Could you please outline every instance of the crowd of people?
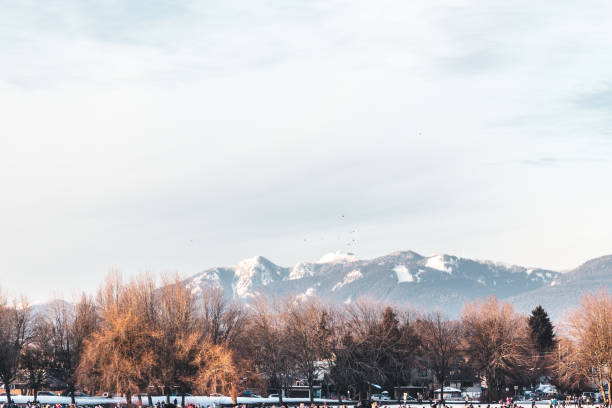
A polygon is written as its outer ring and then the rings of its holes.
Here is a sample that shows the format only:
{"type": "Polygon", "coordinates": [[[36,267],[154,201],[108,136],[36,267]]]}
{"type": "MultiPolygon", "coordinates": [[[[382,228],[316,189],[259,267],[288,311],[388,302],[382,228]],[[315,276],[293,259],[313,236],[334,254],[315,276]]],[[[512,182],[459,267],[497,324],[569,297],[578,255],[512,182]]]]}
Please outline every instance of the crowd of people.
{"type": "MultiPolygon", "coordinates": [[[[580,408],[586,407],[593,408],[612,408],[610,406],[595,402],[592,398],[579,396],[567,396],[563,399],[551,398],[548,402],[548,408],[565,408],[569,407],[580,408]]],[[[47,404],[31,401],[24,404],[8,403],[0,403],[0,408],[128,408],[124,405],[118,404],[114,406],[104,405],[47,404]]],[[[497,404],[477,404],[469,403],[461,406],[467,408],[529,408],[516,402],[509,397],[504,400],[500,400],[497,404]]],[[[171,404],[164,401],[154,403],[154,408],[221,408],[222,407],[215,404],[206,406],[195,403],[188,403],[183,407],[181,407],[175,399],[171,404]]],[[[283,404],[279,406],[273,405],[267,407],[269,408],[332,408],[337,406],[319,405],[310,405],[306,403],[300,403],[295,405],[283,404]]],[[[396,405],[379,405],[378,402],[373,402],[370,407],[358,406],[361,408],[423,408],[420,404],[415,406],[402,404],[396,405]]],[[[447,404],[447,402],[438,400],[430,404],[430,408],[452,408],[451,404],[447,404]]],[[[244,404],[238,404],[231,408],[266,408],[262,403],[260,407],[244,404]]],[[[532,398],[530,402],[531,408],[536,408],[536,400],[532,398]]],[[[351,408],[354,406],[348,405],[340,405],[336,408],[351,408]]]]}

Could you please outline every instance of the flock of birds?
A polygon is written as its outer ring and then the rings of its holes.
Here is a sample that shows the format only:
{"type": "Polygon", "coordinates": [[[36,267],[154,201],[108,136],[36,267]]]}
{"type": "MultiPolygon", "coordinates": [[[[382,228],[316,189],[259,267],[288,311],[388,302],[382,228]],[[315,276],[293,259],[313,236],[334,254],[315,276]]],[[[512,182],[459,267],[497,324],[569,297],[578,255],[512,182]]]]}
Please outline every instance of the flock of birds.
{"type": "MultiPolygon", "coordinates": [[[[357,244],[357,242],[355,238],[354,237],[354,233],[355,235],[357,231],[354,229],[349,232],[350,238],[349,236],[350,240],[346,242],[346,246],[350,246],[349,247],[358,245],[357,244]]],[[[310,240],[306,237],[302,239],[304,242],[308,242],[310,240]]],[[[340,235],[339,234],[337,239],[338,241],[342,240],[342,236],[340,235]]],[[[341,215],[341,221],[345,220],[345,215],[341,215]]],[[[322,236],[320,239],[321,241],[325,240],[326,236],[322,236]]]]}

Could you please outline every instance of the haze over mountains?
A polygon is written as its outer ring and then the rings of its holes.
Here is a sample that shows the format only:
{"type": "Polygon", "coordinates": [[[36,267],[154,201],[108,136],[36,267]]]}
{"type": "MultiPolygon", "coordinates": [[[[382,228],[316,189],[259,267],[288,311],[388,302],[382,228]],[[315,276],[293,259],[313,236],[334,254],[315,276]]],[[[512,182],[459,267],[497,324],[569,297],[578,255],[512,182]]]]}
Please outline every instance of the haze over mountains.
{"type": "Polygon", "coordinates": [[[377,258],[362,261],[351,254],[341,253],[328,254],[316,262],[301,262],[292,267],[282,267],[261,256],[243,260],[233,267],[219,267],[205,270],[186,279],[184,283],[195,293],[200,293],[202,285],[214,285],[222,288],[228,297],[247,303],[259,296],[282,298],[291,296],[300,299],[314,297],[339,303],[350,303],[361,297],[404,305],[427,311],[437,309],[452,317],[457,317],[466,302],[491,294],[513,303],[519,311],[527,313],[540,303],[556,320],[561,319],[566,310],[577,305],[582,293],[612,288],[612,255],[591,260],[568,272],[523,267],[488,261],[469,259],[444,254],[429,256],[424,256],[412,251],[399,251],[377,258]]]}

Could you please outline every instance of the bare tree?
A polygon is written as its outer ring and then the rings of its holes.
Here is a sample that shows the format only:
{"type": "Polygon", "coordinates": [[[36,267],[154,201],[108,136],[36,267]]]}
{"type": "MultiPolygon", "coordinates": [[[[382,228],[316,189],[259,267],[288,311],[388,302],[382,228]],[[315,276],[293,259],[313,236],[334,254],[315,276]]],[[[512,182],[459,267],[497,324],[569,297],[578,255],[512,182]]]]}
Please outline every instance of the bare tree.
{"type": "Polygon", "coordinates": [[[498,301],[495,297],[491,296],[485,300],[468,303],[462,313],[462,320],[464,347],[469,365],[482,375],[486,381],[488,392],[488,399],[498,399],[505,385],[510,381],[518,381],[524,372],[528,369],[532,353],[527,324],[525,317],[517,314],[509,303],[498,301]]]}
{"type": "Polygon", "coordinates": [[[4,384],[7,396],[7,401],[11,403],[10,385],[16,378],[21,360],[23,351],[29,339],[30,321],[30,308],[28,302],[24,299],[19,301],[15,301],[10,305],[8,305],[5,297],[0,292],[0,381],[4,384]]]}
{"type": "Polygon", "coordinates": [[[214,344],[231,344],[235,343],[242,333],[247,321],[245,310],[240,304],[229,301],[224,295],[222,288],[214,286],[202,286],[202,311],[201,318],[203,331],[209,340],[214,344]]]}
{"type": "Polygon", "coordinates": [[[293,302],[287,305],[286,323],[288,328],[287,336],[292,346],[288,351],[297,370],[305,379],[308,384],[311,404],[314,400],[314,384],[322,369],[321,362],[326,360],[331,350],[330,340],[331,332],[329,312],[320,304],[313,302],[293,302]]]}
{"type": "Polygon", "coordinates": [[[249,328],[249,337],[252,343],[253,358],[257,368],[265,374],[270,386],[278,390],[280,404],[283,404],[283,394],[292,381],[294,375],[294,371],[289,350],[291,346],[287,334],[286,319],[283,318],[279,305],[272,307],[266,300],[260,300],[254,304],[255,311],[252,316],[249,328]]]}
{"type": "Polygon", "coordinates": [[[559,345],[559,370],[566,380],[570,378],[587,380],[598,387],[606,404],[612,404],[612,297],[609,292],[603,290],[593,294],[585,294],[582,298],[580,306],[569,314],[567,321],[567,332],[569,336],[569,340],[559,345]]]}
{"type": "Polygon", "coordinates": [[[21,369],[26,380],[29,388],[32,392],[36,403],[37,397],[38,392],[46,382],[52,362],[52,353],[51,332],[47,321],[43,317],[38,316],[32,325],[31,336],[29,343],[25,345],[21,360],[21,369]]]}
{"type": "Polygon", "coordinates": [[[572,390],[578,392],[589,387],[593,382],[589,376],[584,376],[583,367],[578,367],[582,362],[578,359],[575,341],[568,337],[563,335],[557,337],[556,345],[556,349],[547,354],[548,359],[552,368],[552,381],[559,389],[566,390],[572,390]]]}
{"type": "Polygon", "coordinates": [[[61,299],[55,300],[52,307],[51,315],[42,330],[48,331],[50,335],[49,342],[51,357],[49,370],[52,375],[66,384],[72,403],[75,403],[75,395],[77,380],[76,372],[85,346],[86,341],[96,328],[98,323],[98,316],[94,301],[83,293],[78,302],[73,305],[61,299]]]}
{"type": "Polygon", "coordinates": [[[364,401],[368,398],[369,387],[373,383],[384,383],[386,379],[385,371],[380,362],[385,354],[385,349],[379,340],[378,333],[382,311],[380,306],[366,301],[360,300],[348,306],[342,318],[342,323],[337,326],[337,335],[333,350],[335,357],[334,363],[330,370],[332,379],[341,387],[352,387],[357,391],[359,400],[364,401]]]}
{"type": "Polygon", "coordinates": [[[448,376],[451,365],[457,359],[460,343],[460,322],[449,320],[443,316],[439,312],[435,312],[422,319],[419,323],[418,328],[421,335],[421,352],[425,363],[428,368],[432,369],[441,388],[441,399],[444,400],[444,384],[448,376]]]}

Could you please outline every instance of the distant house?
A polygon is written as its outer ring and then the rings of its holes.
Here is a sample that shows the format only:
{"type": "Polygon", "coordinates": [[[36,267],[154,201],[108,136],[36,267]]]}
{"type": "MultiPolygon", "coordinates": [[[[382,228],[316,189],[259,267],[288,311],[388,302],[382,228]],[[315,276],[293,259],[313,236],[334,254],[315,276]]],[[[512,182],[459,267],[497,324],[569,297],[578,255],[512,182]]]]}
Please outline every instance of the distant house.
{"type": "Polygon", "coordinates": [[[433,388],[433,372],[426,368],[422,367],[418,367],[411,370],[410,378],[411,380],[409,384],[394,387],[394,399],[399,400],[402,398],[404,393],[412,397],[416,398],[420,395],[422,399],[427,399],[431,397],[431,391],[433,388]]]}
{"type": "MultiPolygon", "coordinates": [[[[310,389],[306,383],[297,380],[295,384],[283,390],[283,398],[310,398],[310,389]]],[[[321,398],[322,388],[319,384],[312,387],[313,393],[313,398],[321,398]]]]}
{"type": "Polygon", "coordinates": [[[456,364],[451,369],[444,385],[461,391],[463,397],[467,396],[471,399],[479,399],[483,391],[481,384],[481,380],[468,368],[465,367],[461,364],[456,364]]]}
{"type": "Polygon", "coordinates": [[[434,390],[434,397],[435,399],[439,399],[443,396],[445,400],[461,400],[462,398],[462,390],[457,388],[446,386],[442,388],[444,389],[438,389],[434,390]]]}

